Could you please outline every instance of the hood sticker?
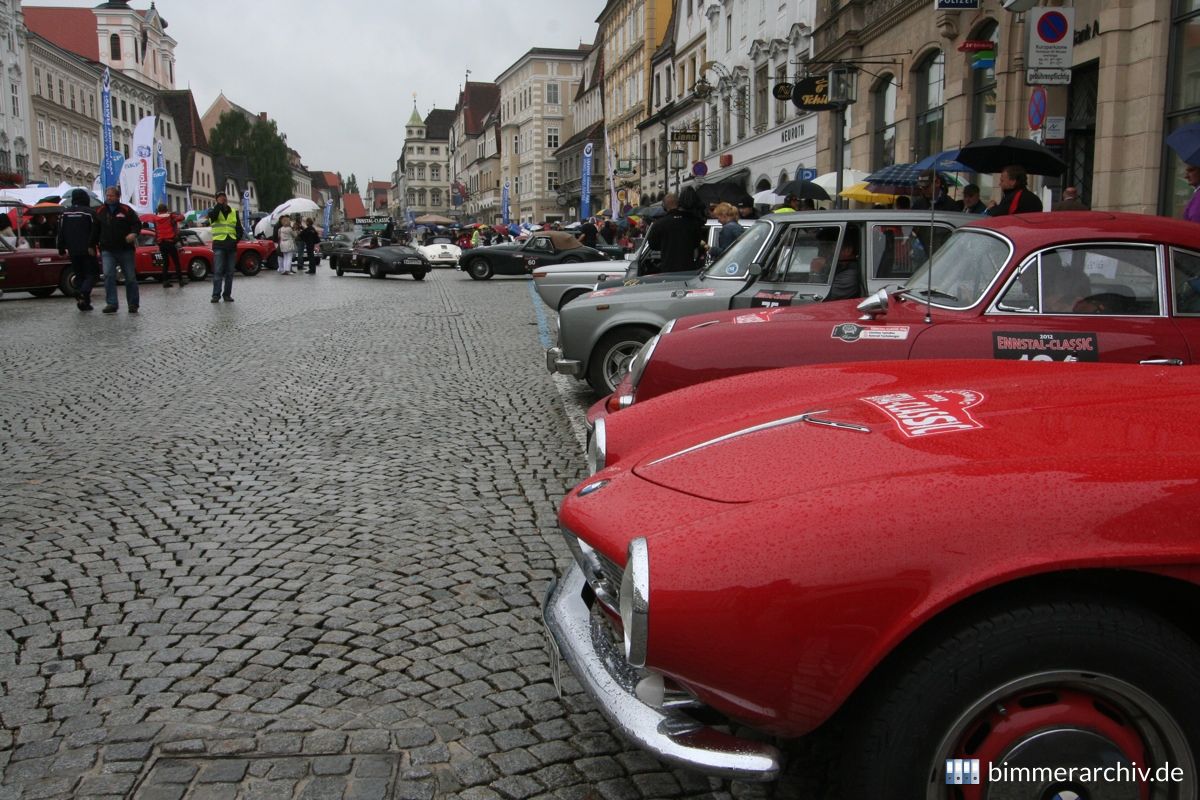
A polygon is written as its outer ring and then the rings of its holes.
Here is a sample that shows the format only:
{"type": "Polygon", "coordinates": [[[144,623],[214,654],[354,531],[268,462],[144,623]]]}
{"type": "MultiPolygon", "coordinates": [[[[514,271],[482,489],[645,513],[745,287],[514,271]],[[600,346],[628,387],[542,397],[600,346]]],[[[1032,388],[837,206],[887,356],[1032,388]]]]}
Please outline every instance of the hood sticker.
{"type": "Polygon", "coordinates": [[[912,394],[901,393],[860,398],[862,401],[876,407],[894,421],[900,431],[908,438],[918,438],[930,435],[980,429],[985,427],[971,416],[970,410],[985,400],[984,394],[973,390],[951,389],[912,394]]]}
{"type": "Polygon", "coordinates": [[[619,287],[612,287],[595,291],[589,293],[588,297],[596,298],[607,297],[617,292],[619,287]]]}
{"type": "Polygon", "coordinates": [[[731,276],[737,275],[740,269],[740,265],[736,262],[732,262],[726,266],[725,270],[725,274],[731,276]]]}
{"type": "Polygon", "coordinates": [[[797,292],[783,291],[776,291],[764,290],[756,293],[751,300],[751,308],[768,308],[790,306],[797,292]]]}
{"type": "Polygon", "coordinates": [[[685,297],[711,297],[715,296],[715,289],[709,288],[707,289],[691,289],[686,291],[685,297]]]}
{"type": "Polygon", "coordinates": [[[764,323],[769,322],[771,316],[769,312],[758,312],[739,315],[734,318],[734,324],[745,324],[764,323]]]}
{"type": "Polygon", "coordinates": [[[862,326],[855,323],[842,323],[834,327],[830,337],[849,343],[864,340],[885,340],[902,341],[907,340],[909,332],[909,326],[862,326]]]}
{"type": "Polygon", "coordinates": [[[1072,362],[1076,361],[1095,362],[1101,361],[1097,333],[1015,332],[994,331],[993,336],[993,346],[994,358],[1004,360],[1063,361],[1072,362]]]}

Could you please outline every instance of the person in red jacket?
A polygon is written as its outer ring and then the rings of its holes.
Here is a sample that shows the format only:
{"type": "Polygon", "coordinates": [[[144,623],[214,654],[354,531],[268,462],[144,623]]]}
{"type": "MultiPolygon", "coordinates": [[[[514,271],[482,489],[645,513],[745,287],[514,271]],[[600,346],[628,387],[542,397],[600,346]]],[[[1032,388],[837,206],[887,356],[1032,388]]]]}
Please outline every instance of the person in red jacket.
{"type": "Polygon", "coordinates": [[[184,216],[176,212],[170,212],[168,206],[164,203],[160,203],[156,209],[157,213],[154,217],[155,229],[155,236],[162,260],[162,284],[164,288],[170,287],[169,266],[174,263],[177,282],[181,288],[185,285],[181,264],[177,248],[178,224],[184,220],[184,216]]]}

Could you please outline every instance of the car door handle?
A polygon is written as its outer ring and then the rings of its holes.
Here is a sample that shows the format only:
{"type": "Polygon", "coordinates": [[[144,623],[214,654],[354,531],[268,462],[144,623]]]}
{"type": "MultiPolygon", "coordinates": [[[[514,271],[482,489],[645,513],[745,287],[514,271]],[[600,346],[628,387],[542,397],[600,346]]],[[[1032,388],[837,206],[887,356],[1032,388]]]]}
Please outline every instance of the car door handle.
{"type": "Polygon", "coordinates": [[[1139,364],[1144,365],[1177,366],[1183,366],[1185,362],[1181,359],[1171,358],[1163,358],[1159,359],[1149,359],[1139,361],[1139,364]]]}

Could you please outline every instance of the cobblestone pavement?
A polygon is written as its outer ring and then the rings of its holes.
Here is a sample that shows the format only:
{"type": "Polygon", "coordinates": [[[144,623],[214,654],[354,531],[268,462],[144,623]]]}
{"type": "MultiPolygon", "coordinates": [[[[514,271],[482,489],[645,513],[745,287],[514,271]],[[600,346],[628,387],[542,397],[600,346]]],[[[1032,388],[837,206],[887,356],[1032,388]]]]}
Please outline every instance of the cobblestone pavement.
{"type": "Polygon", "coordinates": [[[624,798],[761,796],[758,791],[671,770],[621,742],[572,679],[560,701],[549,679],[538,611],[543,588],[567,555],[555,529],[555,502],[582,475],[583,461],[562,400],[544,367],[534,306],[525,279],[472,282],[459,272],[437,271],[426,280],[335,277],[323,266],[318,275],[238,277],[234,303],[209,304],[207,286],[143,287],[142,314],[80,314],[65,297],[37,300],[16,293],[0,300],[3,416],[0,428],[0,798],[92,797],[185,798],[624,798]]]}

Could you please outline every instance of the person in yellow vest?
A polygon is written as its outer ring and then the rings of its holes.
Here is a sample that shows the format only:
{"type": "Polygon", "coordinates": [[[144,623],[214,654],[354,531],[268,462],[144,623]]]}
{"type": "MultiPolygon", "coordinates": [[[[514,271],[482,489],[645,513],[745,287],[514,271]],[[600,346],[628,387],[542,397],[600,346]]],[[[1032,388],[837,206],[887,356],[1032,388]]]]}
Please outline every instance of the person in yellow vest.
{"type": "Polygon", "coordinates": [[[243,229],[238,217],[237,211],[228,204],[225,192],[219,192],[216,196],[216,205],[208,214],[213,236],[212,245],[214,256],[213,291],[211,302],[216,303],[222,298],[227,302],[234,302],[231,294],[236,258],[236,247],[243,234],[243,229]]]}

